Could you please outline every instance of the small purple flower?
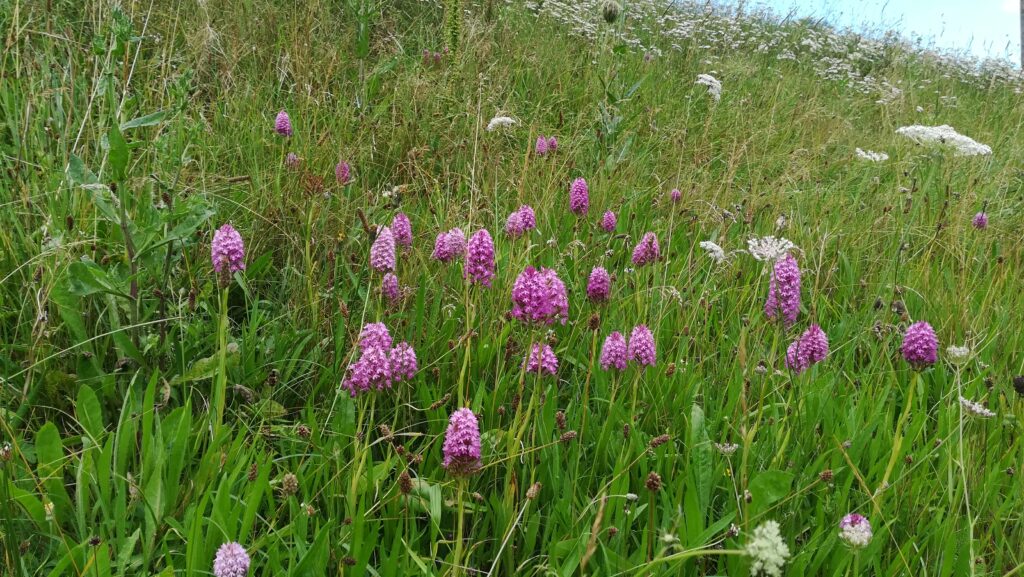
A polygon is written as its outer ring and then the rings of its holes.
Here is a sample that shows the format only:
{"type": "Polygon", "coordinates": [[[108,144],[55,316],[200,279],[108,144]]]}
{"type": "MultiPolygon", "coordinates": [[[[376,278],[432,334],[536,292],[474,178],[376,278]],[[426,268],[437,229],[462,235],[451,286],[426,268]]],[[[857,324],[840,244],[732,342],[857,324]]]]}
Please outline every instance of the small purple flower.
{"type": "Polygon", "coordinates": [[[547,143],[548,152],[553,153],[557,151],[558,146],[558,142],[555,136],[549,136],[547,143]]]}
{"type": "Polygon", "coordinates": [[[410,344],[406,342],[401,342],[393,347],[390,352],[389,358],[391,367],[392,377],[395,382],[399,382],[412,379],[418,369],[417,357],[414,350],[410,344]]]}
{"type": "Polygon", "coordinates": [[[975,214],[972,220],[972,224],[975,229],[982,230],[988,227],[988,216],[986,212],[982,211],[975,214]]]}
{"type": "Polygon", "coordinates": [[[584,178],[577,178],[571,183],[570,190],[570,210],[579,216],[583,216],[587,213],[589,206],[589,191],[587,183],[584,178]]]}
{"type": "Polygon", "coordinates": [[[803,334],[788,347],[786,359],[786,366],[798,374],[802,372],[814,364],[823,361],[829,353],[829,344],[827,336],[818,324],[812,324],[803,334]]]}
{"type": "Polygon", "coordinates": [[[285,158],[285,165],[288,169],[293,170],[298,169],[301,164],[301,159],[293,152],[288,152],[285,158]]]}
{"type": "Polygon", "coordinates": [[[654,366],[656,363],[656,352],[655,341],[652,333],[648,327],[644,325],[638,325],[633,330],[629,339],[628,344],[627,355],[629,359],[636,362],[641,365],[654,366]]]}
{"type": "Polygon", "coordinates": [[[921,370],[937,362],[938,340],[934,331],[930,324],[924,321],[912,323],[906,330],[901,348],[902,356],[917,370],[921,370]]]}
{"type": "Polygon", "coordinates": [[[482,229],[473,234],[468,243],[466,260],[464,272],[464,277],[469,278],[471,284],[481,284],[490,289],[491,282],[495,275],[495,252],[492,237],[486,229],[482,229]]]}
{"type": "Polygon", "coordinates": [[[435,241],[435,246],[432,254],[432,258],[441,262],[446,263],[459,259],[466,253],[466,242],[465,235],[462,230],[457,227],[447,232],[439,233],[435,241]]]}
{"type": "Polygon", "coordinates": [[[547,139],[543,136],[538,136],[536,141],[535,148],[535,154],[539,156],[544,156],[548,151],[548,146],[547,139]]]}
{"type": "Polygon", "coordinates": [[[389,303],[397,303],[400,299],[400,291],[398,278],[394,273],[389,272],[384,275],[382,281],[381,290],[382,294],[389,303]]]}
{"type": "Polygon", "coordinates": [[[335,174],[337,182],[343,185],[348,185],[351,181],[351,169],[349,163],[342,160],[337,163],[335,167],[335,174]]]}
{"type": "Polygon", "coordinates": [[[387,272],[395,270],[396,260],[396,251],[395,240],[390,227],[384,226],[379,229],[377,237],[371,247],[370,252],[370,264],[372,268],[380,272],[387,272]]]}
{"type": "Polygon", "coordinates": [[[624,336],[619,331],[614,331],[607,336],[602,347],[599,360],[601,368],[606,371],[611,369],[624,370],[627,366],[628,353],[627,344],[624,336]]]}
{"type": "Polygon", "coordinates": [[[592,301],[598,303],[607,301],[610,295],[611,279],[610,275],[606,269],[602,267],[595,267],[592,271],[588,280],[587,291],[588,298],[592,301]]]}
{"type": "Polygon", "coordinates": [[[283,108],[277,115],[275,121],[275,131],[280,135],[287,137],[292,136],[293,132],[291,121],[289,116],[283,108]]]}
{"type": "Polygon", "coordinates": [[[538,270],[532,267],[528,267],[517,277],[512,290],[512,316],[526,323],[551,324],[558,319],[565,325],[568,315],[568,300],[565,286],[554,270],[545,268],[538,270]]]}
{"type": "Polygon", "coordinates": [[[653,232],[647,232],[635,247],[632,256],[632,260],[633,264],[639,267],[655,262],[660,256],[660,251],[657,238],[653,232]]]}
{"type": "Polygon", "coordinates": [[[673,203],[677,203],[681,200],[682,194],[680,190],[676,188],[671,190],[670,196],[673,203]]]}
{"type": "Polygon", "coordinates": [[[392,338],[386,326],[382,323],[368,323],[362,328],[359,338],[359,347],[364,352],[371,348],[390,349],[392,345],[392,338]]]}
{"type": "Polygon", "coordinates": [[[769,293],[765,305],[765,313],[768,318],[774,319],[781,313],[784,325],[788,327],[795,323],[798,317],[801,299],[801,275],[798,263],[792,255],[787,254],[784,258],[777,260],[774,265],[769,287],[769,293]]]}
{"type": "Polygon", "coordinates": [[[507,220],[505,228],[507,234],[512,238],[516,238],[535,228],[536,226],[536,219],[533,209],[528,205],[523,205],[518,209],[510,214],[507,220]]]}
{"type": "Polygon", "coordinates": [[[529,231],[536,228],[536,220],[534,211],[530,205],[522,205],[518,210],[524,229],[524,231],[529,231]]]}
{"type": "Polygon", "coordinates": [[[412,245],[412,234],[411,223],[408,217],[403,213],[397,213],[393,218],[391,228],[396,244],[408,247],[412,245]]]}
{"type": "Polygon", "coordinates": [[[616,215],[613,211],[609,210],[604,213],[602,218],[601,225],[602,230],[609,233],[613,232],[615,230],[617,223],[617,219],[616,215]]]}
{"type": "Polygon", "coordinates": [[[229,224],[223,224],[214,234],[211,244],[211,259],[214,270],[218,273],[232,274],[245,269],[244,256],[244,243],[239,233],[229,224]]]}
{"type": "Polygon", "coordinates": [[[221,545],[218,549],[216,553],[213,565],[213,572],[216,577],[243,577],[247,574],[250,564],[250,558],[243,546],[236,542],[229,542],[221,545]]]}
{"type": "Polygon", "coordinates": [[[451,415],[443,444],[443,467],[455,475],[468,475],[477,471],[480,467],[481,448],[479,427],[477,419],[473,412],[467,408],[460,408],[451,415]]]}
{"type": "Polygon", "coordinates": [[[558,365],[558,360],[555,354],[549,345],[534,344],[526,362],[526,372],[531,373],[554,375],[557,371],[558,365]]]}

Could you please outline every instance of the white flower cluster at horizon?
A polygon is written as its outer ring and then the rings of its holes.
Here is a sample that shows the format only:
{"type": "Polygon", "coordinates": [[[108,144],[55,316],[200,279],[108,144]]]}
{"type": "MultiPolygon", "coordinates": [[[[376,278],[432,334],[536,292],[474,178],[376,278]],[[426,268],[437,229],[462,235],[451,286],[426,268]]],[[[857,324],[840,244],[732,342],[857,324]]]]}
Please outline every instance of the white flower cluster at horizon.
{"type": "Polygon", "coordinates": [[[914,125],[897,128],[896,133],[906,137],[920,144],[938,144],[953,147],[956,156],[967,156],[990,155],[992,151],[991,147],[980,143],[971,138],[959,133],[952,127],[948,125],[932,126],[914,125]]]}
{"type": "Polygon", "coordinates": [[[868,150],[863,150],[860,148],[856,148],[855,151],[857,158],[873,162],[881,162],[889,159],[889,155],[884,152],[879,152],[868,150]]]}

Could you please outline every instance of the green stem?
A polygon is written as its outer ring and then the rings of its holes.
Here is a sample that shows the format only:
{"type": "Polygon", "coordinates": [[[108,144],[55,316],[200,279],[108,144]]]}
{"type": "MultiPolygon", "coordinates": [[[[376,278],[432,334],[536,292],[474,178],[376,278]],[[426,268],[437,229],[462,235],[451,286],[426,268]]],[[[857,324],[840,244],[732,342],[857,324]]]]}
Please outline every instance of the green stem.
{"type": "Polygon", "coordinates": [[[462,574],[462,562],[464,531],[464,507],[465,479],[460,477],[457,484],[458,496],[457,494],[458,511],[456,540],[453,564],[453,575],[457,576],[462,574]]]}
{"type": "Polygon", "coordinates": [[[221,289],[220,304],[220,320],[218,330],[218,370],[213,392],[213,400],[214,410],[211,414],[212,421],[211,426],[212,438],[216,438],[222,424],[224,415],[227,379],[226,375],[228,318],[227,312],[228,304],[228,286],[221,289]]]}

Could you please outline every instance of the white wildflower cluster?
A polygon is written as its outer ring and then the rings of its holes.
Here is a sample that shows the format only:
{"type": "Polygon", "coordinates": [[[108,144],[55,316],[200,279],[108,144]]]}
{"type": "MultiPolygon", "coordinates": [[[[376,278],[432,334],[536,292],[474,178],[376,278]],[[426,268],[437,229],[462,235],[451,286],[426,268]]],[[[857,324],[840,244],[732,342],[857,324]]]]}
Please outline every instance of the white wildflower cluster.
{"type": "Polygon", "coordinates": [[[518,123],[515,119],[505,116],[496,116],[491,119],[486,127],[487,131],[493,131],[499,128],[513,126],[518,123]]]}
{"type": "Polygon", "coordinates": [[[728,443],[714,443],[714,446],[718,452],[725,456],[731,456],[738,450],[739,446],[738,444],[728,443]]]}
{"type": "Polygon", "coordinates": [[[920,144],[939,144],[949,146],[953,148],[956,156],[966,156],[989,155],[993,152],[990,146],[980,143],[967,136],[958,133],[955,129],[948,125],[934,126],[912,125],[899,128],[896,132],[920,144]]]}
{"type": "Polygon", "coordinates": [[[748,251],[756,260],[772,262],[783,257],[796,247],[793,243],[784,238],[777,238],[773,236],[767,236],[759,238],[753,238],[748,240],[748,251]]]}
{"type": "Polygon", "coordinates": [[[711,241],[702,241],[698,245],[706,251],[709,257],[717,263],[724,262],[727,258],[725,251],[717,244],[711,241]]]}
{"type": "Polygon", "coordinates": [[[960,396],[959,401],[962,409],[971,415],[982,418],[989,418],[994,417],[996,413],[988,409],[983,405],[960,396]]]}
{"type": "Polygon", "coordinates": [[[751,572],[752,576],[763,574],[769,577],[781,577],[784,564],[791,554],[787,545],[781,535],[777,521],[769,520],[754,529],[750,539],[745,548],[746,555],[752,557],[751,572]]]}
{"type": "Polygon", "coordinates": [[[716,102],[720,101],[722,88],[721,82],[714,77],[708,74],[699,74],[694,84],[702,85],[707,87],[707,92],[712,98],[716,102]]]}
{"type": "Polygon", "coordinates": [[[884,152],[879,152],[868,150],[863,150],[860,148],[856,148],[855,153],[858,159],[874,162],[882,162],[889,159],[889,155],[884,152]]]}
{"type": "Polygon", "coordinates": [[[965,362],[969,359],[971,351],[969,347],[967,346],[950,345],[946,351],[947,356],[950,361],[955,364],[961,364],[965,362]]]}

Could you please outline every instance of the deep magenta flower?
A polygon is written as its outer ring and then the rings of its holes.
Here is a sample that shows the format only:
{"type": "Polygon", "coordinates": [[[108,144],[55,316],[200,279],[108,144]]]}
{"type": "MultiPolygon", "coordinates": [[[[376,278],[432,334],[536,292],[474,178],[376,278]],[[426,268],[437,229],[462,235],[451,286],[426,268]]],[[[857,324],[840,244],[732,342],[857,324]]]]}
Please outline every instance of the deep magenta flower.
{"type": "Polygon", "coordinates": [[[216,553],[213,565],[213,574],[217,577],[244,577],[247,573],[250,566],[250,558],[243,546],[236,542],[229,542],[221,545],[218,549],[216,553]]]}
{"type": "Polygon", "coordinates": [[[653,232],[647,232],[635,247],[632,256],[632,261],[635,266],[643,266],[655,262],[660,256],[660,251],[657,238],[653,232]]]}
{"type": "Polygon", "coordinates": [[[549,136],[547,144],[548,152],[554,153],[558,149],[558,144],[557,140],[555,136],[549,136]]]}
{"type": "Polygon", "coordinates": [[[773,273],[770,280],[769,291],[764,310],[768,318],[775,319],[780,313],[785,326],[790,326],[796,322],[799,312],[801,300],[801,274],[797,261],[790,253],[783,258],[778,260],[774,264],[773,273]]]}
{"type": "Polygon", "coordinates": [[[616,215],[613,211],[609,210],[603,214],[601,224],[601,228],[606,232],[610,233],[614,231],[616,227],[617,221],[616,215]]]}
{"type": "Polygon", "coordinates": [[[570,210],[579,216],[583,216],[587,213],[589,206],[589,191],[587,183],[584,178],[577,178],[571,183],[570,190],[570,210]]]}
{"type": "Polygon", "coordinates": [[[551,324],[558,320],[565,324],[568,316],[568,300],[565,286],[554,270],[545,268],[538,270],[528,266],[517,278],[512,288],[513,317],[527,323],[551,324]]]}
{"type": "Polygon", "coordinates": [[[465,235],[462,230],[458,228],[454,228],[447,232],[439,233],[435,241],[435,246],[431,257],[441,262],[446,263],[462,258],[466,251],[466,242],[465,235]]]}
{"type": "Polygon", "coordinates": [[[934,331],[930,324],[924,321],[912,323],[906,330],[901,348],[902,355],[915,369],[921,370],[937,362],[938,340],[934,331]]]}
{"type": "Polygon", "coordinates": [[[534,344],[526,362],[526,371],[530,373],[546,374],[551,375],[556,374],[558,366],[558,360],[555,354],[549,345],[534,344]]]}
{"type": "Polygon", "coordinates": [[[390,352],[389,357],[392,377],[395,382],[412,379],[418,369],[417,357],[414,350],[410,344],[406,342],[401,342],[393,347],[390,352]]]}
{"type": "Polygon", "coordinates": [[[534,211],[530,205],[522,205],[518,210],[524,232],[532,230],[536,228],[536,220],[534,211]]]}
{"type": "Polygon", "coordinates": [[[275,131],[282,136],[290,137],[293,133],[292,125],[289,116],[286,111],[283,109],[280,110],[275,119],[275,131]]]}
{"type": "Polygon", "coordinates": [[[390,227],[384,226],[379,229],[377,237],[371,247],[370,252],[370,264],[372,268],[380,272],[389,272],[395,270],[396,260],[396,251],[395,240],[390,227]]]}
{"type": "Polygon", "coordinates": [[[607,371],[612,369],[623,370],[627,367],[627,344],[624,336],[619,331],[614,331],[607,336],[602,346],[599,362],[602,369],[607,371]]]}
{"type": "Polygon", "coordinates": [[[972,220],[972,225],[977,229],[982,230],[988,227],[988,216],[986,212],[982,211],[975,214],[972,220]]]}
{"type": "Polygon", "coordinates": [[[400,299],[400,290],[398,278],[394,273],[389,272],[384,275],[382,281],[381,290],[382,294],[389,303],[397,303],[400,299]]]}
{"type": "Polygon", "coordinates": [[[392,338],[386,326],[382,323],[368,323],[362,328],[359,338],[359,347],[364,352],[371,348],[378,348],[386,350],[390,349],[392,345],[392,338]]]}
{"type": "Polygon", "coordinates": [[[395,241],[398,245],[408,247],[412,245],[412,232],[411,223],[408,217],[403,213],[397,213],[393,218],[391,228],[395,241]]]}
{"type": "Polygon", "coordinates": [[[825,360],[829,352],[829,344],[827,336],[818,324],[812,324],[805,332],[788,347],[786,359],[787,367],[799,374],[814,364],[825,360]]]}
{"type": "Polygon", "coordinates": [[[451,415],[443,444],[443,467],[455,475],[465,475],[472,474],[480,468],[481,449],[479,428],[477,418],[469,408],[460,408],[451,415]]]}
{"type": "Polygon", "coordinates": [[[495,275],[495,251],[492,237],[486,229],[482,229],[473,234],[468,243],[466,260],[464,272],[464,277],[469,278],[471,284],[481,284],[489,288],[491,287],[491,282],[495,275]]]}
{"type": "Polygon", "coordinates": [[[543,136],[538,136],[536,141],[535,148],[535,154],[539,156],[544,156],[548,151],[548,144],[547,139],[543,136]]]}
{"type": "Polygon", "coordinates": [[[654,366],[656,363],[656,349],[654,337],[652,333],[648,327],[644,325],[638,325],[633,329],[628,342],[627,355],[629,359],[636,362],[641,365],[654,366]]]}
{"type": "Polygon", "coordinates": [[[589,278],[587,288],[587,293],[588,297],[591,301],[599,303],[607,301],[610,295],[611,281],[611,276],[605,268],[601,267],[595,267],[592,271],[589,278]]]}
{"type": "Polygon", "coordinates": [[[239,233],[229,224],[223,224],[214,234],[211,244],[211,258],[213,267],[216,272],[232,274],[245,269],[244,256],[244,243],[239,233]]]}
{"type": "Polygon", "coordinates": [[[339,161],[336,165],[335,170],[335,174],[337,182],[343,185],[348,185],[351,181],[351,169],[349,164],[345,161],[339,161]]]}

